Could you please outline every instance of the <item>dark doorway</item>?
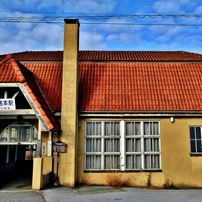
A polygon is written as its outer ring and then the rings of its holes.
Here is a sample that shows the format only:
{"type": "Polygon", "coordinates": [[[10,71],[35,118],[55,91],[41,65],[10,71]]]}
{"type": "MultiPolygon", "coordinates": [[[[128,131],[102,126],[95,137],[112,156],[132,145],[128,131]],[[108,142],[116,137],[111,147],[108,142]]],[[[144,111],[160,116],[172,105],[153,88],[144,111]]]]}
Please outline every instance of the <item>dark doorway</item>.
{"type": "Polygon", "coordinates": [[[16,183],[16,180],[25,180],[26,178],[26,185],[28,181],[29,181],[31,185],[32,180],[33,162],[33,154],[35,153],[34,149],[35,145],[0,145],[0,186],[3,187],[4,185],[12,183],[12,181],[16,183]]]}

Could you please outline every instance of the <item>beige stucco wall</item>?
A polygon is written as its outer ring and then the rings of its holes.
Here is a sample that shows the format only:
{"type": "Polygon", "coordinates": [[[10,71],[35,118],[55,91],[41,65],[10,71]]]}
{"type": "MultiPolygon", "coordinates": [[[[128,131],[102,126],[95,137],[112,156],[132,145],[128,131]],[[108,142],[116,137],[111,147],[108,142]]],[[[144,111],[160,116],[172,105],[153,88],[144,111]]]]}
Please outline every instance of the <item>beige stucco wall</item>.
{"type": "Polygon", "coordinates": [[[34,158],[33,161],[33,168],[32,185],[32,189],[39,190],[47,184],[52,180],[52,169],[51,170],[50,167],[51,164],[51,169],[52,167],[52,157],[44,157],[42,158],[34,158]]]}
{"type": "Polygon", "coordinates": [[[40,190],[43,186],[43,177],[42,173],[43,167],[43,158],[34,158],[33,163],[33,169],[32,184],[32,189],[40,190]]]}
{"type": "Polygon", "coordinates": [[[165,179],[172,181],[180,186],[197,187],[202,187],[202,174],[201,176],[202,168],[202,156],[190,156],[190,147],[189,126],[202,125],[202,118],[176,118],[175,123],[171,124],[169,120],[165,119],[161,119],[161,136],[162,158],[162,167],[165,179]]]}
{"type": "MultiPolygon", "coordinates": [[[[161,187],[166,183],[170,184],[172,183],[179,187],[202,187],[202,156],[190,156],[190,148],[189,129],[189,125],[202,125],[202,118],[175,118],[175,122],[171,124],[170,117],[165,118],[134,119],[130,118],[130,120],[156,120],[160,121],[161,154],[161,159],[162,171],[148,172],[145,171],[141,172],[136,171],[132,172],[110,172],[84,172],[84,148],[85,144],[84,137],[85,124],[85,120],[96,120],[94,119],[80,119],[80,123],[78,139],[79,145],[77,162],[78,164],[77,181],[88,184],[97,184],[95,185],[107,184],[107,179],[113,175],[123,179],[124,180],[128,180],[128,184],[131,186],[147,186],[149,178],[151,181],[151,185],[161,187]]],[[[96,119],[99,120],[108,120],[106,119],[96,119]]],[[[127,120],[125,119],[118,119],[121,120],[127,120]]],[[[114,118],[109,120],[115,120],[114,118]]]]}

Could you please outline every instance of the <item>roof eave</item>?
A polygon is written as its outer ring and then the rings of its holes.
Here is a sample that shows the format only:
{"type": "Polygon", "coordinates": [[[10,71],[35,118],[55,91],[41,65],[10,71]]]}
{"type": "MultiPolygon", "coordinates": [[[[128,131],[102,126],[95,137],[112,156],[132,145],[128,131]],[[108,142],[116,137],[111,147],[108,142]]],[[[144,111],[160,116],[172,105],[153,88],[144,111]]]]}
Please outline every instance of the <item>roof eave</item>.
{"type": "Polygon", "coordinates": [[[80,117],[168,117],[172,116],[179,117],[186,117],[184,116],[191,117],[202,117],[202,111],[80,111],[79,114],[80,117]]]}

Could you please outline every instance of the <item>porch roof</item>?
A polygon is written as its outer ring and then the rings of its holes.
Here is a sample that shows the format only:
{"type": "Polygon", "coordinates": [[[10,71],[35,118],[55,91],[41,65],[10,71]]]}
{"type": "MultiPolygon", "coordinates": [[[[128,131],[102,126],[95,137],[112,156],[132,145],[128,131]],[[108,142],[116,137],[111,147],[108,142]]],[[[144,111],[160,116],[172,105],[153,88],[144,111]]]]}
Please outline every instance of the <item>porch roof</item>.
{"type": "Polygon", "coordinates": [[[15,60],[12,56],[13,55],[7,55],[5,59],[0,62],[0,72],[1,70],[0,79],[0,83],[22,83],[24,86],[28,94],[35,105],[35,106],[40,114],[39,115],[44,121],[46,123],[49,130],[60,130],[60,125],[57,119],[52,112],[51,109],[48,104],[42,90],[39,85],[36,79],[34,74],[27,68],[19,62],[15,60]]]}

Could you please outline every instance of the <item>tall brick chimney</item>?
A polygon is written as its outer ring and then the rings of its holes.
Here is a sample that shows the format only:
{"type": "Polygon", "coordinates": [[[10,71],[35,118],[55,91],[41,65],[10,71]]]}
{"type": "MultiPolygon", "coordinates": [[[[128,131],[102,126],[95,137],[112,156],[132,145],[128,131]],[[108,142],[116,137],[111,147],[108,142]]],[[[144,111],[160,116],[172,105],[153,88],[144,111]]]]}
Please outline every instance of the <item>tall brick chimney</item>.
{"type": "Polygon", "coordinates": [[[76,19],[64,19],[65,24],[64,39],[63,64],[62,89],[62,98],[61,121],[61,125],[62,131],[60,140],[68,145],[67,149],[67,153],[61,153],[60,157],[59,172],[59,180],[60,184],[65,185],[71,187],[75,187],[76,171],[76,151],[77,131],[78,113],[77,109],[78,97],[78,62],[79,40],[79,21],[76,19]]]}

